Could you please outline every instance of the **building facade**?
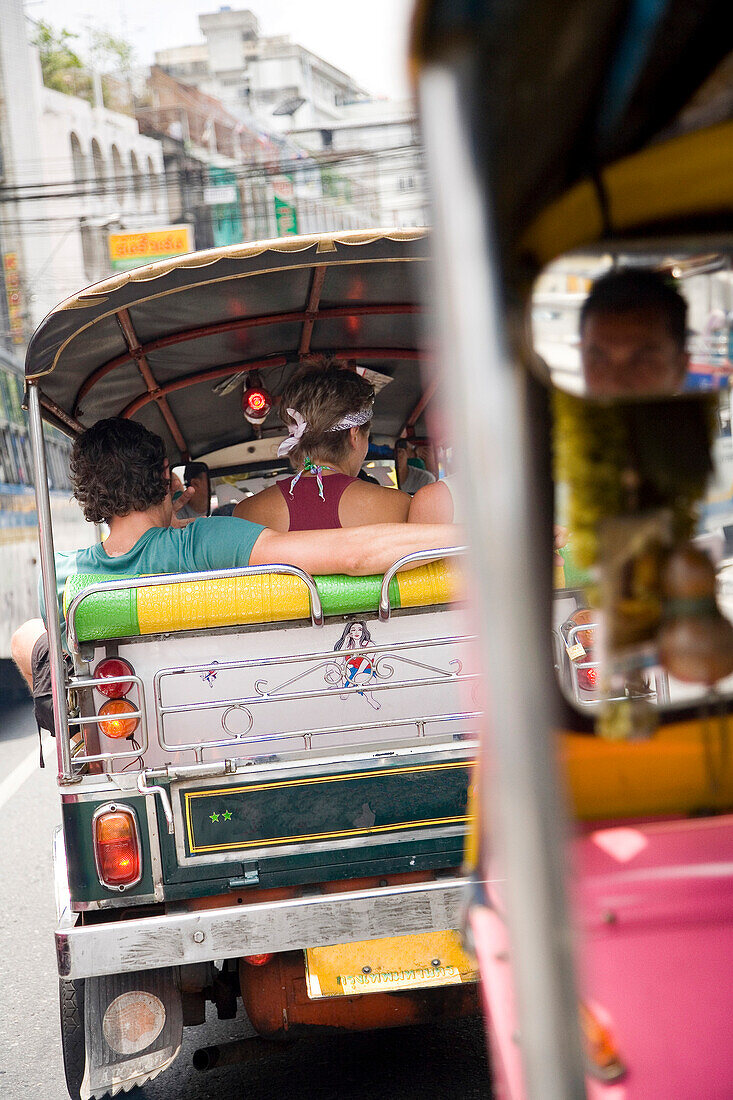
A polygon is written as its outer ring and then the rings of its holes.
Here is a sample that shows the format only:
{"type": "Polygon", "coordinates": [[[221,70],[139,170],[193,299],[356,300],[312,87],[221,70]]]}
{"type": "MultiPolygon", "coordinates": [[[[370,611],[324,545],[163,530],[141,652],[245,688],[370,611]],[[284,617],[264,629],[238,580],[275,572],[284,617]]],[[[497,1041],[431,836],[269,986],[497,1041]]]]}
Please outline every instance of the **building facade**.
{"type": "Polygon", "coordinates": [[[160,229],[170,223],[162,146],[159,141],[141,134],[135,118],[90,104],[85,100],[43,87],[41,95],[41,133],[44,151],[43,172],[46,214],[55,230],[50,237],[47,263],[34,289],[36,306],[42,317],[60,298],[110,274],[108,242],[110,231],[160,229]],[[60,181],[68,181],[72,186],[59,186],[60,181]]]}
{"type": "Polygon", "coordinates": [[[21,349],[38,323],[57,303],[111,271],[107,241],[112,229],[150,230],[170,223],[161,143],[142,134],[134,117],[103,107],[99,80],[94,103],[44,87],[37,50],[28,43],[34,27],[26,20],[21,0],[4,0],[0,38],[0,130],[5,174],[0,187],[0,246],[3,270],[13,285],[4,287],[5,315],[0,321],[13,344],[21,349]]]}
{"type": "Polygon", "coordinates": [[[142,130],[159,138],[164,144],[168,177],[191,181],[191,173],[183,177],[173,158],[189,157],[206,166],[208,185],[200,189],[195,210],[184,202],[186,220],[195,219],[197,247],[233,243],[237,231],[239,240],[254,240],[287,235],[374,226],[377,222],[375,195],[356,180],[343,179],[310,157],[304,148],[286,135],[270,130],[245,111],[236,116],[216,97],[154,65],[148,78],[148,104],[138,109],[137,116],[142,130]],[[204,224],[211,226],[211,239],[202,235],[204,224]]]}
{"type": "Polygon", "coordinates": [[[205,43],[156,52],[156,63],[172,75],[220,99],[229,110],[238,113],[246,111],[266,123],[269,130],[284,132],[290,129],[326,125],[338,119],[343,106],[366,97],[365,91],[347,74],[285,36],[268,36],[261,33],[259,21],[251,11],[222,7],[218,12],[199,15],[199,25],[205,38],[205,43]]]}
{"type": "Polygon", "coordinates": [[[347,74],[284,36],[263,36],[257,17],[249,10],[235,11],[227,7],[198,18],[205,42],[157,52],[156,60],[161,69],[177,79],[221,99],[227,109],[280,148],[281,171],[274,183],[274,200],[280,219],[280,193],[296,208],[292,219],[300,232],[385,225],[408,226],[425,224],[428,218],[424,171],[412,103],[373,99],[347,74]]]}
{"type": "Polygon", "coordinates": [[[339,119],[328,125],[293,130],[291,136],[326,165],[330,163],[341,178],[350,180],[352,186],[372,195],[375,209],[375,224],[385,227],[406,227],[427,225],[429,221],[429,213],[426,177],[413,103],[409,100],[397,101],[371,99],[344,106],[339,119]]]}

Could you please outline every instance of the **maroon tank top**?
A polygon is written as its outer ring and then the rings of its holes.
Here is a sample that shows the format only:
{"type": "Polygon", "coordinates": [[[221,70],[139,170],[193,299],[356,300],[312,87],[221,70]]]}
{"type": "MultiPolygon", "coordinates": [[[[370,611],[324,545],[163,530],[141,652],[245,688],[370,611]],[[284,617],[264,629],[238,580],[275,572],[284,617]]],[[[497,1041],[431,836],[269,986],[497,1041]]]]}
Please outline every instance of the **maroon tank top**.
{"type": "Polygon", "coordinates": [[[294,487],[292,497],[289,490],[294,475],[276,482],[288,507],[290,531],[303,531],[341,528],[338,512],[341,498],[345,490],[358,479],[339,473],[322,475],[324,499],[319,496],[316,476],[304,474],[294,487]]]}

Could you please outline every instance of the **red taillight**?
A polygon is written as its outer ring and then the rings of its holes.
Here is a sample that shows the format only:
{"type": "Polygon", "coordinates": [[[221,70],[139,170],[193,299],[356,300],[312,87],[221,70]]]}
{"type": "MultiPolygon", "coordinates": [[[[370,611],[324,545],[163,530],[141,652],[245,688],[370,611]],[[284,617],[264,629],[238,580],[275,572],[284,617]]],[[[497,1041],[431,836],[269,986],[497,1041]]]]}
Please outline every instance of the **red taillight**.
{"type": "Polygon", "coordinates": [[[255,954],[243,956],[243,961],[253,966],[262,966],[269,962],[274,957],[272,953],[263,953],[261,954],[255,954]]]}
{"type": "Polygon", "coordinates": [[[598,667],[580,667],[577,669],[578,683],[581,689],[588,691],[595,691],[598,686],[598,667]]]}
{"type": "Polygon", "coordinates": [[[108,657],[99,662],[93,674],[95,678],[104,679],[105,683],[97,685],[97,690],[110,698],[117,699],[126,696],[130,691],[133,685],[132,680],[125,678],[134,675],[134,670],[128,661],[118,657],[108,657]]]}
{"type": "Polygon", "coordinates": [[[111,806],[107,809],[97,812],[94,819],[94,847],[97,869],[100,879],[104,885],[111,887],[129,886],[137,882],[141,876],[141,857],[138,830],[133,811],[125,808],[111,806]]]}
{"type": "Polygon", "coordinates": [[[101,732],[110,739],[120,739],[132,736],[139,725],[139,720],[137,716],[129,717],[130,714],[135,715],[136,707],[126,699],[111,699],[100,707],[98,714],[98,725],[101,732]]]}

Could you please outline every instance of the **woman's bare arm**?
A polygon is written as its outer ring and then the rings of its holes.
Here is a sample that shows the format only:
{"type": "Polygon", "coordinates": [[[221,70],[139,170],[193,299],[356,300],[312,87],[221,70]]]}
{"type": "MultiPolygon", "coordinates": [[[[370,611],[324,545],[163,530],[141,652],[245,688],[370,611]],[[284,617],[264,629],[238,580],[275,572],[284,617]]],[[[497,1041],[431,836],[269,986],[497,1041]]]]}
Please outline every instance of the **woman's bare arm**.
{"type": "Polygon", "coordinates": [[[291,564],[313,574],[343,573],[358,576],[383,573],[397,560],[413,552],[438,549],[458,545],[462,542],[462,529],[454,525],[427,525],[395,523],[346,528],[338,530],[279,533],[268,529],[260,534],[252,550],[250,562],[253,566],[272,563],[291,564]]]}

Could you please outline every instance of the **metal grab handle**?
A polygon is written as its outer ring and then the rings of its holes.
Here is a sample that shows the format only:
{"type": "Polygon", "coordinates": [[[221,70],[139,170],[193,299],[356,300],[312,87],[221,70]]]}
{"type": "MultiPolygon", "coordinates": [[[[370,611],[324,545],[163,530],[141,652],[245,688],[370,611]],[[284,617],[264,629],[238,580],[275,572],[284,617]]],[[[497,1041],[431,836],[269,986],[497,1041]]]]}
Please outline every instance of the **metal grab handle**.
{"type": "Polygon", "coordinates": [[[456,546],[452,547],[439,548],[414,552],[403,557],[397,561],[385,572],[380,592],[379,615],[381,621],[387,621],[391,614],[391,603],[389,593],[389,586],[397,571],[410,563],[456,556],[466,553],[468,549],[466,546],[456,546]]]}
{"type": "Polygon", "coordinates": [[[137,783],[137,788],[140,793],[146,796],[153,796],[157,795],[160,798],[162,807],[166,820],[169,835],[174,835],[174,822],[172,808],[168,794],[162,786],[158,785],[154,785],[148,786],[146,774],[143,770],[138,776],[137,783]]]}
{"type": "Polygon", "coordinates": [[[324,619],[322,604],[315,582],[312,576],[300,568],[280,563],[274,563],[254,567],[252,566],[205,572],[164,574],[116,581],[107,581],[91,585],[75,596],[70,605],[67,614],[67,636],[70,649],[77,654],[80,650],[75,625],[76,614],[81,603],[87,598],[98,593],[105,593],[150,587],[163,584],[176,584],[268,574],[294,575],[305,583],[309,591],[312,622],[314,626],[322,626],[324,619]]]}

